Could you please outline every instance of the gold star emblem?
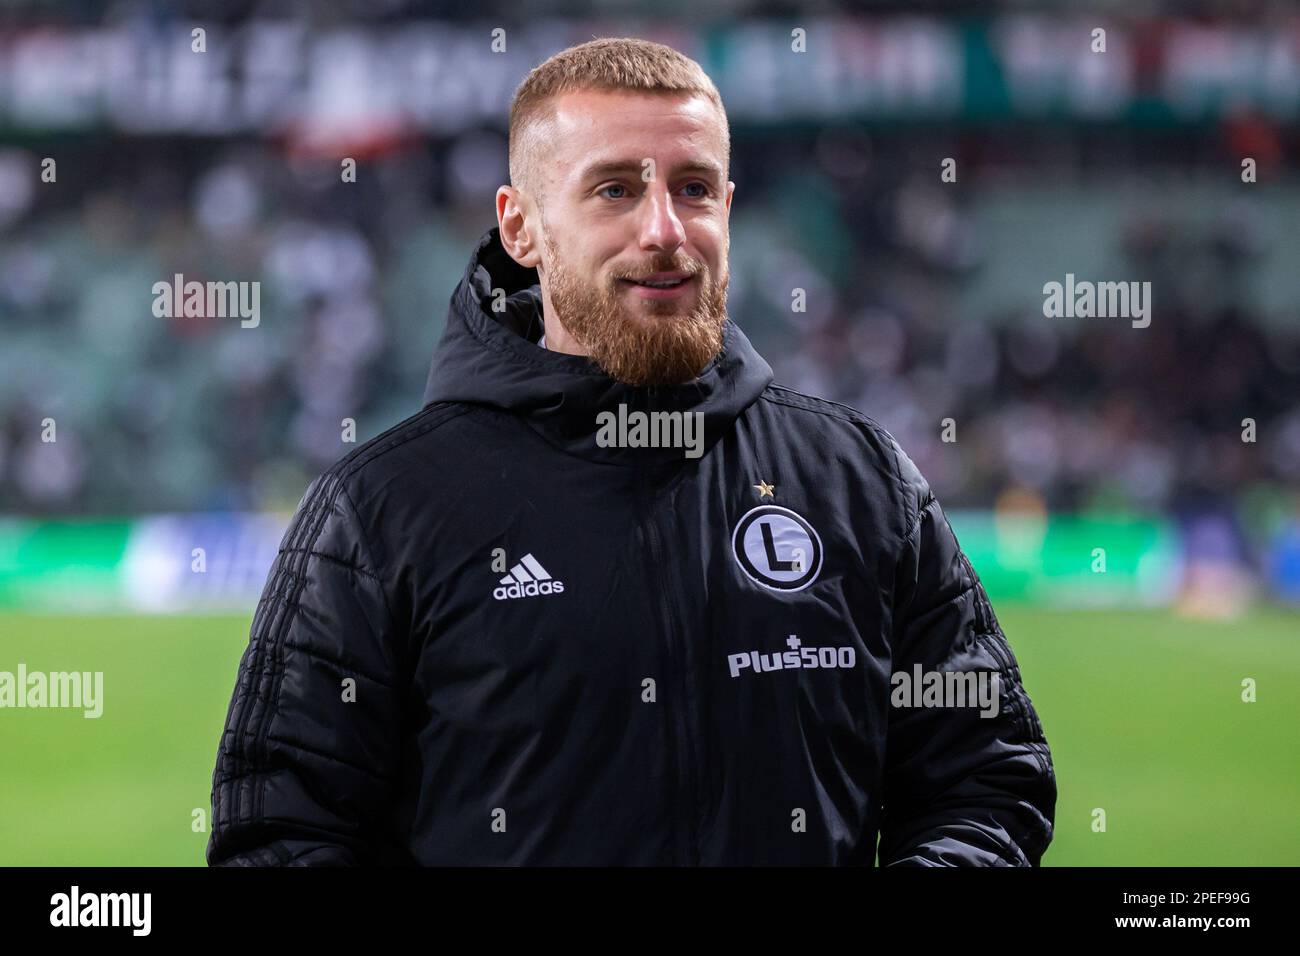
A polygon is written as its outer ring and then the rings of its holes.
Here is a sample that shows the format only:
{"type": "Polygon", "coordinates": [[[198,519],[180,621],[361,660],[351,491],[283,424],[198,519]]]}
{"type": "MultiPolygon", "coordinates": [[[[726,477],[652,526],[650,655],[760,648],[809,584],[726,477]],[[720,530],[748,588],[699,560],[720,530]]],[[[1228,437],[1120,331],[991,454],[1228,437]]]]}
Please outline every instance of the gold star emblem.
{"type": "Polygon", "coordinates": [[[764,481],[760,481],[760,483],[753,486],[759,493],[760,498],[767,497],[773,497],[774,495],[775,486],[768,484],[764,481]]]}

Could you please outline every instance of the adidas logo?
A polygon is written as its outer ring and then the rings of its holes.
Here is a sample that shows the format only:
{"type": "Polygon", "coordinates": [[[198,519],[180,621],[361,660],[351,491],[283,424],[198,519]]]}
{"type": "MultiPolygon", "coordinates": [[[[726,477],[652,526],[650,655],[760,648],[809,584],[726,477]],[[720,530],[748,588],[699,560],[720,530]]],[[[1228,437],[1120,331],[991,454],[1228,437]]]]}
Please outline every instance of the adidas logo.
{"type": "Polygon", "coordinates": [[[493,597],[498,600],[502,600],[543,595],[559,594],[564,591],[563,582],[553,578],[529,552],[511,569],[510,573],[500,579],[500,585],[493,590],[493,597]]]}

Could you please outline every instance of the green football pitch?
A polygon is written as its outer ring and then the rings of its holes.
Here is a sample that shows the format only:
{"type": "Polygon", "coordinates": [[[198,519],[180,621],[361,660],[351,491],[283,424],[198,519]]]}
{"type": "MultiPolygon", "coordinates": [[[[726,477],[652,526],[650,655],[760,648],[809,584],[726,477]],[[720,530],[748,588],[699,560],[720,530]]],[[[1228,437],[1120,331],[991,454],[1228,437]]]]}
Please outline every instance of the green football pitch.
{"type": "MultiPolygon", "coordinates": [[[[1165,611],[1062,611],[1005,604],[997,607],[1052,748],[1059,786],[1055,837],[1043,865],[1300,865],[1300,614],[1262,609],[1231,623],[1187,621],[1165,611]],[[1257,701],[1242,702],[1242,684],[1247,677],[1255,680],[1257,701]]],[[[248,617],[73,617],[0,613],[0,671],[103,671],[104,715],[92,720],[73,710],[0,709],[0,865],[202,865],[214,758],[240,655],[247,641],[248,617]]]]}

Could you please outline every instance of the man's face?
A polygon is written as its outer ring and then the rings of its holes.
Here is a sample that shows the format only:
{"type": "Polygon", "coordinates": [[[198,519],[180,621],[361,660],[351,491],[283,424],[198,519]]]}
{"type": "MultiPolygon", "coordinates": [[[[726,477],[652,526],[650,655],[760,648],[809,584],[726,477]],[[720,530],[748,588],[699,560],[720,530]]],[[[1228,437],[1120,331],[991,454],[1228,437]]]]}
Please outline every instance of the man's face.
{"type": "Polygon", "coordinates": [[[723,117],[704,96],[617,92],[572,92],[556,99],[557,118],[536,142],[544,252],[538,267],[545,306],[589,357],[614,378],[636,385],[681,383],[695,378],[720,351],[726,304],[729,207],[734,184],[726,181],[723,117]]]}

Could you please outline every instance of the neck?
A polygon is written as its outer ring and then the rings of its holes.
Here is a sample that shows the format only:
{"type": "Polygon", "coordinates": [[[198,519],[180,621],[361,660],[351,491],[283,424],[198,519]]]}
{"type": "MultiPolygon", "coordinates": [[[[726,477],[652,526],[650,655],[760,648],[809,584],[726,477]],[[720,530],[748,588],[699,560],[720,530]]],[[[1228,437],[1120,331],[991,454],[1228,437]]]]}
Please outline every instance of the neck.
{"type": "Polygon", "coordinates": [[[556,317],[556,312],[551,306],[548,296],[543,291],[543,313],[545,344],[546,350],[579,356],[584,356],[589,354],[587,349],[571,336],[556,317]]]}

